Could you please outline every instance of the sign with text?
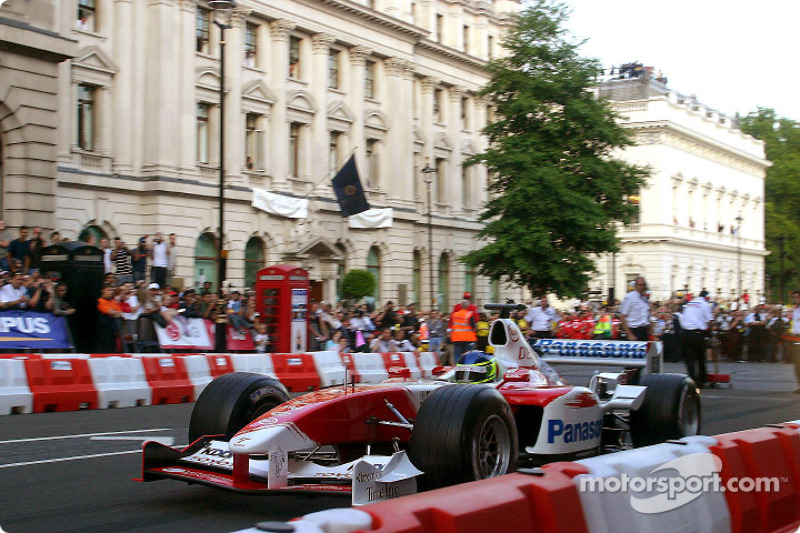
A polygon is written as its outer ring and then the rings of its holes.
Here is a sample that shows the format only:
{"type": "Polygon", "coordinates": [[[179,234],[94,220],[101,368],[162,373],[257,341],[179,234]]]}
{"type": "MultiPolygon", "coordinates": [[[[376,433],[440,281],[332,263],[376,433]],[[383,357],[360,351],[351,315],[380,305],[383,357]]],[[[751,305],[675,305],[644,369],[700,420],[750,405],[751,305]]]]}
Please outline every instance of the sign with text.
{"type": "Polygon", "coordinates": [[[36,349],[63,349],[67,350],[71,348],[67,322],[65,318],[47,313],[43,313],[24,311],[5,311],[0,313],[0,349],[9,350],[36,349]]]}
{"type": "Polygon", "coordinates": [[[211,321],[198,318],[186,318],[181,316],[177,316],[164,328],[156,324],[155,327],[159,343],[162,349],[173,350],[214,350],[214,338],[213,325],[211,321]]]}

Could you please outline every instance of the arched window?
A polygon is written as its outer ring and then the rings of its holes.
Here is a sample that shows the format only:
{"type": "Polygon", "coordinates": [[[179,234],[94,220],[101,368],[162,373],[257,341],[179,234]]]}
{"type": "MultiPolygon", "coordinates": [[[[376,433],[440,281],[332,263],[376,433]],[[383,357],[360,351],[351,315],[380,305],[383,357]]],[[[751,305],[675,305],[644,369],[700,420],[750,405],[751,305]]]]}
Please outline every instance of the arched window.
{"type": "Polygon", "coordinates": [[[449,285],[450,271],[449,258],[447,254],[443,253],[440,257],[439,263],[438,276],[438,300],[440,308],[440,311],[445,312],[449,309],[449,285]]]}
{"type": "Polygon", "coordinates": [[[412,291],[413,289],[412,301],[416,301],[420,303],[419,309],[420,308],[428,309],[427,306],[421,304],[424,300],[422,293],[422,259],[420,251],[414,251],[413,256],[412,291]]]}
{"type": "Polygon", "coordinates": [[[475,274],[474,270],[469,269],[465,274],[464,291],[473,294],[473,298],[475,294],[475,274]]]}
{"type": "Polygon", "coordinates": [[[256,281],[257,272],[265,266],[264,253],[264,244],[262,239],[258,237],[251,237],[247,243],[245,250],[244,279],[244,286],[250,288],[254,286],[256,281]]]}
{"type": "Polygon", "coordinates": [[[378,305],[380,303],[381,285],[381,265],[380,250],[376,245],[370,248],[367,257],[367,270],[374,275],[376,280],[374,296],[378,305]]]}
{"type": "Polygon", "coordinates": [[[80,233],[78,239],[80,241],[89,243],[95,246],[99,246],[100,238],[107,238],[105,231],[101,228],[95,225],[91,225],[84,228],[80,233]]]}
{"type": "Polygon", "coordinates": [[[215,292],[219,289],[217,277],[217,254],[216,239],[214,235],[206,233],[199,236],[197,241],[195,251],[195,259],[194,276],[195,284],[198,290],[202,290],[205,282],[211,282],[211,291],[215,292]]]}

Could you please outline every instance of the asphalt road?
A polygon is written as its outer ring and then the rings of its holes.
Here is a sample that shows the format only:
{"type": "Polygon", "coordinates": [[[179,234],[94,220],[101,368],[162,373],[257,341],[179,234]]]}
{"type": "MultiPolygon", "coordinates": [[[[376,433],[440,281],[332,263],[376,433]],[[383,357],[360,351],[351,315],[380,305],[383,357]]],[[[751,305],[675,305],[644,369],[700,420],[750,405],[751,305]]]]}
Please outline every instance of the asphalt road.
{"type": "MultiPolygon", "coordinates": [[[[349,506],[349,499],[335,496],[309,497],[293,495],[269,496],[248,496],[228,493],[201,486],[165,481],[138,483],[133,481],[141,471],[140,447],[143,441],[159,439],[175,445],[185,445],[192,404],[182,404],[124,409],[0,416],[0,528],[7,533],[146,532],[151,533],[209,533],[238,531],[265,520],[285,520],[323,509],[349,506]]],[[[710,435],[752,428],[760,425],[800,419],[800,396],[792,392],[797,388],[791,366],[782,364],[723,364],[722,370],[732,374],[735,387],[703,390],[703,433],[710,435]]],[[[558,368],[562,375],[575,384],[584,384],[592,370],[585,367],[558,368]]],[[[667,371],[682,371],[681,365],[667,364],[667,371]]]]}

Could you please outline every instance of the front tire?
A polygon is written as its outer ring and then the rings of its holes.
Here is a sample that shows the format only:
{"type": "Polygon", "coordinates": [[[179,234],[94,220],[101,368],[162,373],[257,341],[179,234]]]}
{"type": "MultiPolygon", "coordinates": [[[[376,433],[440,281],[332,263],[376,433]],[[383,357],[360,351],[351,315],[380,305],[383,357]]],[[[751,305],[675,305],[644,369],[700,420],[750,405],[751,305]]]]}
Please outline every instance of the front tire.
{"type": "Polygon", "coordinates": [[[416,419],[409,446],[409,458],[424,474],[419,481],[422,489],[429,489],[499,476],[516,470],[518,458],[518,439],[516,427],[510,407],[501,394],[495,388],[479,385],[448,385],[434,390],[423,402],[416,419]]]}
{"type": "Polygon", "coordinates": [[[224,435],[225,439],[229,439],[237,432],[249,423],[265,413],[290,399],[288,391],[278,380],[259,374],[236,372],[220,376],[207,385],[196,402],[192,412],[189,428],[189,439],[190,443],[205,435],[224,435]]]}
{"type": "Polygon", "coordinates": [[[673,373],[651,374],[641,379],[640,385],[647,386],[644,403],[639,409],[630,413],[630,432],[634,448],[660,443],[665,441],[699,434],[701,425],[701,409],[699,389],[694,381],[686,375],[673,373]]]}

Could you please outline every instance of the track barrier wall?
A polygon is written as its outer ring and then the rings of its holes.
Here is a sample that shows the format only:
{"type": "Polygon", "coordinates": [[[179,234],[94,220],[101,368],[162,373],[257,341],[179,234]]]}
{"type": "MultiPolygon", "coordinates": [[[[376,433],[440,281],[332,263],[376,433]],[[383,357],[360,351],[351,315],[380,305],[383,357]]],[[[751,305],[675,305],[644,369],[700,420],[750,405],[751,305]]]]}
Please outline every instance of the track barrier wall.
{"type": "Polygon", "coordinates": [[[229,372],[250,372],[266,375],[278,379],[292,392],[303,392],[344,384],[346,366],[348,383],[374,383],[389,378],[389,368],[409,368],[411,380],[431,376],[437,357],[431,353],[346,354],[331,351],[296,354],[241,353],[221,354],[204,353],[172,354],[126,354],[36,353],[0,354],[0,415],[50,411],[66,411],[84,409],[99,409],[193,402],[214,378],[229,372]]]}
{"type": "Polygon", "coordinates": [[[293,526],[295,533],[484,533],[568,533],[626,532],[647,533],[796,533],[800,527],[800,420],[771,426],[711,437],[698,436],[572,462],[553,463],[540,468],[347,509],[334,509],[312,513],[285,524],[266,523],[237,533],[287,531],[293,526]],[[678,491],[673,495],[608,481],[631,480],[676,480],[676,474],[688,483],[690,479],[720,480],[722,489],[709,484],[712,490],[678,491]],[[748,490],[744,481],[769,480],[760,490],[748,490]],[[715,476],[706,475],[709,467],[715,476]]]}

